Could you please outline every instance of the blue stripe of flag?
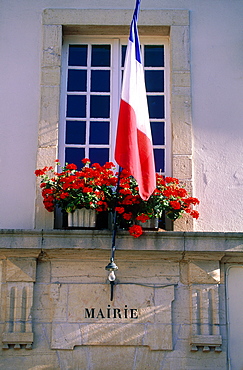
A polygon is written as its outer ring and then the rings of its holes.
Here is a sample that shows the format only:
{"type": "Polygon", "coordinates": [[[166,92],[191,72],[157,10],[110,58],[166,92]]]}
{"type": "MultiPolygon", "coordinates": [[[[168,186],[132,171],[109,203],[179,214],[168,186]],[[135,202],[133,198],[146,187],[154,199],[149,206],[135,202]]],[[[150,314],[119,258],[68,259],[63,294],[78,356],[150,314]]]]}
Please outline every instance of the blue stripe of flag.
{"type": "Polygon", "coordinates": [[[140,7],[140,4],[141,0],[137,0],[136,2],[136,6],[134,12],[132,21],[130,29],[130,34],[129,39],[131,42],[135,42],[135,57],[138,62],[141,63],[141,56],[139,39],[137,25],[138,16],[140,7]]]}

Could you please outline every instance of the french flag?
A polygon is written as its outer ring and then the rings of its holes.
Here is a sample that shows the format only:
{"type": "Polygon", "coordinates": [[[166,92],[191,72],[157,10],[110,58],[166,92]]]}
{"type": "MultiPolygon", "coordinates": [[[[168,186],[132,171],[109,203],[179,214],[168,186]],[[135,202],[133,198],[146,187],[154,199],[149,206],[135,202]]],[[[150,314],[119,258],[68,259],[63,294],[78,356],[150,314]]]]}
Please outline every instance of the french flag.
{"type": "Polygon", "coordinates": [[[147,102],[143,67],[141,61],[140,47],[137,26],[138,14],[141,0],[137,0],[130,31],[125,60],[122,89],[117,131],[115,151],[115,159],[119,166],[127,170],[137,181],[140,195],[143,200],[147,200],[156,188],[156,180],[152,141],[147,102]]]}

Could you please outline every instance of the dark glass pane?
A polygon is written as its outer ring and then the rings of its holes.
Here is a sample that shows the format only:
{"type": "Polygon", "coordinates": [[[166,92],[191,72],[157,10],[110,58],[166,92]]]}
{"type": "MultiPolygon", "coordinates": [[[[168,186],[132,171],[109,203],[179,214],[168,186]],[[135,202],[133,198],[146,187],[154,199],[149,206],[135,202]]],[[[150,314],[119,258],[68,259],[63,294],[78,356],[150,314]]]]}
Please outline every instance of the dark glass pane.
{"type": "Polygon", "coordinates": [[[110,112],[110,98],[109,96],[91,95],[90,100],[90,117],[93,118],[109,118],[110,112]]]}
{"type": "Polygon", "coordinates": [[[84,118],[86,115],[86,96],[80,95],[68,95],[67,98],[67,117],[77,117],[84,118]]]}
{"type": "Polygon", "coordinates": [[[126,45],[122,45],[122,67],[124,67],[125,60],[126,50],[127,46],[126,45]]]}
{"type": "Polygon", "coordinates": [[[109,122],[99,122],[95,121],[97,122],[90,122],[90,136],[89,143],[92,144],[109,144],[109,122]]]}
{"type": "Polygon", "coordinates": [[[87,77],[87,71],[85,70],[69,70],[68,73],[68,79],[67,90],[70,91],[86,91],[87,77]]]}
{"type": "Polygon", "coordinates": [[[164,65],[164,46],[162,45],[145,45],[144,48],[144,66],[147,67],[163,67],[164,65]]]}
{"type": "Polygon", "coordinates": [[[106,70],[94,70],[92,71],[91,72],[91,91],[94,92],[110,92],[110,71],[106,70]]]}
{"type": "Polygon", "coordinates": [[[109,149],[107,148],[91,148],[89,151],[89,158],[91,161],[91,163],[99,163],[100,165],[104,165],[105,163],[109,161],[109,149]]]}
{"type": "Polygon", "coordinates": [[[73,163],[77,165],[78,169],[80,169],[83,167],[83,163],[81,161],[84,157],[85,159],[85,149],[83,148],[66,148],[65,153],[65,163],[73,163]]]}
{"type": "Polygon", "coordinates": [[[149,92],[164,92],[164,71],[150,71],[146,70],[145,73],[145,77],[146,91],[149,92]]]}
{"type": "Polygon", "coordinates": [[[149,113],[149,117],[152,118],[163,118],[165,117],[164,110],[164,96],[147,96],[149,113]]]}
{"type": "Polygon", "coordinates": [[[69,58],[68,65],[71,66],[87,66],[87,45],[70,45],[69,48],[69,58]]]}
{"type": "Polygon", "coordinates": [[[66,124],[66,144],[85,144],[86,122],[84,121],[67,121],[66,124]]]}
{"type": "Polygon", "coordinates": [[[91,65],[92,67],[97,66],[110,66],[110,45],[92,45],[91,58],[91,65]]]}
{"type": "Polygon", "coordinates": [[[151,124],[152,140],[154,145],[164,145],[165,143],[164,126],[164,122],[151,122],[151,124]]]}
{"type": "Polygon", "coordinates": [[[165,170],[165,153],[164,149],[154,149],[154,153],[155,165],[156,172],[164,172],[165,170]]]}

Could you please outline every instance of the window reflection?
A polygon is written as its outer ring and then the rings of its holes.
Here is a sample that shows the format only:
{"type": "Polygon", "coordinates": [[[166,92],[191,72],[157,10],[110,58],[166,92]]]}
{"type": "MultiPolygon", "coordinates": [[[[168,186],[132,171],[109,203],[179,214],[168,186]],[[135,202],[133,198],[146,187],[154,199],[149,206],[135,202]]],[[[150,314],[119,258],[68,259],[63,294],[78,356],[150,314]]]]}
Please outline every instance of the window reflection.
{"type": "Polygon", "coordinates": [[[96,67],[101,66],[105,67],[106,66],[110,66],[110,49],[111,49],[110,45],[92,45],[91,56],[91,67],[96,67]]]}
{"type": "Polygon", "coordinates": [[[66,124],[66,144],[85,144],[86,132],[86,122],[84,121],[67,121],[66,124]]]}
{"type": "Polygon", "coordinates": [[[86,45],[70,45],[69,48],[69,56],[68,65],[71,66],[87,66],[87,54],[88,46],[86,45]]]}
{"type": "Polygon", "coordinates": [[[82,95],[68,95],[67,98],[67,117],[69,117],[84,118],[86,115],[86,96],[82,95]]]}

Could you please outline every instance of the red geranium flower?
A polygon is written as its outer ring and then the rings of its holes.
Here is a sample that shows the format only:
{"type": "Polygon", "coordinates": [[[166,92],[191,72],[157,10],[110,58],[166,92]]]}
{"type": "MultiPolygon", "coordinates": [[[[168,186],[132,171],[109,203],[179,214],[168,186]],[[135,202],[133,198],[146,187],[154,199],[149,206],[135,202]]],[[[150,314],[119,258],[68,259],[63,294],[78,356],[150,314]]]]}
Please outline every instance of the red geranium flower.
{"type": "Polygon", "coordinates": [[[76,170],[77,168],[77,166],[75,164],[71,163],[72,164],[68,164],[67,163],[66,168],[72,170],[76,170]]]}
{"type": "Polygon", "coordinates": [[[65,192],[64,192],[60,194],[60,198],[63,199],[67,198],[69,195],[69,193],[65,192]]]}
{"type": "Polygon", "coordinates": [[[140,237],[143,234],[143,230],[141,226],[137,225],[132,225],[134,226],[129,227],[129,231],[130,235],[131,235],[136,238],[140,237]]]}
{"type": "Polygon", "coordinates": [[[130,212],[126,213],[125,213],[121,216],[126,220],[131,220],[132,216],[132,213],[130,212]]]}
{"type": "Polygon", "coordinates": [[[172,208],[177,210],[181,209],[181,205],[180,202],[176,201],[170,201],[170,204],[172,208]]]}
{"type": "Polygon", "coordinates": [[[198,219],[199,215],[199,212],[195,210],[192,210],[190,213],[190,214],[193,218],[198,219]]]}
{"type": "Polygon", "coordinates": [[[141,223],[145,223],[148,219],[149,221],[149,216],[145,214],[142,214],[136,217],[137,220],[143,222],[141,223]]]}
{"type": "Polygon", "coordinates": [[[120,214],[124,213],[125,211],[124,207],[115,207],[115,211],[116,211],[120,214]]]}
{"type": "Polygon", "coordinates": [[[91,163],[90,159],[86,158],[85,158],[81,160],[84,164],[88,164],[91,163]]]}
{"type": "Polygon", "coordinates": [[[94,190],[92,188],[88,187],[84,187],[83,190],[84,193],[90,193],[94,190]]]}
{"type": "Polygon", "coordinates": [[[200,203],[198,199],[197,198],[189,197],[186,199],[184,199],[184,202],[187,204],[191,204],[195,205],[200,203]]]}

